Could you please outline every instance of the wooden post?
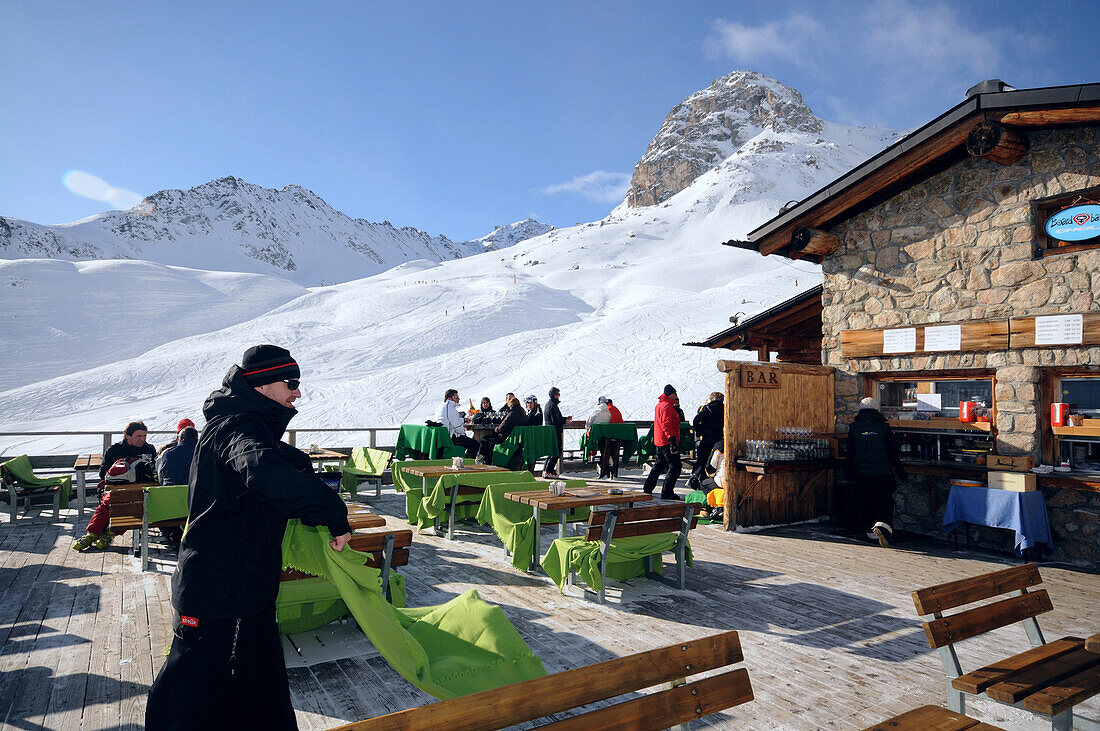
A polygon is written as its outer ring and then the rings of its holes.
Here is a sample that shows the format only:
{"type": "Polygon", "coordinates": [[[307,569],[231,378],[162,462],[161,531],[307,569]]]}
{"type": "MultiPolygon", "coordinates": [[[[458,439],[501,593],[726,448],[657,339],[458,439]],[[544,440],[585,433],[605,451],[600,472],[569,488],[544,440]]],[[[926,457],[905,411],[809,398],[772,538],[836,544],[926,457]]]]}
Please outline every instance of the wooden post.
{"type": "Polygon", "coordinates": [[[966,145],[967,152],[972,156],[979,157],[1004,165],[1010,165],[1020,160],[1028,150],[1030,140],[1023,134],[1011,129],[1000,123],[992,120],[983,120],[975,125],[968,135],[966,145]]]}

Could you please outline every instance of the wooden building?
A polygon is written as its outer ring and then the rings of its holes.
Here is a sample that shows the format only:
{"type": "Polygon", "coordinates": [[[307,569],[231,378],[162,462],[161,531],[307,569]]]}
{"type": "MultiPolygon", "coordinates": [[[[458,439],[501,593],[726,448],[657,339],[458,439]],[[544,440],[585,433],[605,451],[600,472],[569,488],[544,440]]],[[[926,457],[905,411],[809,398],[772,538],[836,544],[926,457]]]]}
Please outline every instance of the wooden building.
{"type": "MultiPolygon", "coordinates": [[[[750,233],[745,241],[727,241],[726,245],[821,263],[824,277],[821,294],[821,351],[816,364],[833,367],[836,429],[844,433],[864,395],[876,395],[899,436],[910,477],[897,491],[895,528],[939,536],[951,478],[986,478],[985,451],[1059,466],[1060,471],[1038,478],[1054,535],[1053,560],[1100,566],[1100,84],[1017,90],[998,82],[984,82],[969,90],[966,100],[750,233]],[[1080,426],[1052,426],[1050,406],[1064,401],[1080,420],[1080,426]],[[960,402],[986,403],[988,422],[959,422],[960,402]]],[[[703,344],[743,342],[753,348],[752,329],[738,325],[703,344]]],[[[981,528],[978,541],[998,549],[1011,548],[1005,532],[981,528]]]]}

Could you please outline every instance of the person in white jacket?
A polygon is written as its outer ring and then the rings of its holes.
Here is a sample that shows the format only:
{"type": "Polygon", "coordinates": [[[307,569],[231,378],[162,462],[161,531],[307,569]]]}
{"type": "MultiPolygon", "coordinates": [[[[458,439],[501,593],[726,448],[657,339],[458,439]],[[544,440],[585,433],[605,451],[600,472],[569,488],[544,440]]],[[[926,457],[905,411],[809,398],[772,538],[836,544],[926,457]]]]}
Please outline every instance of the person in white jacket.
{"type": "MultiPolygon", "coordinates": [[[[617,446],[617,440],[611,440],[603,437],[599,441],[600,456],[598,480],[610,477],[617,477],[619,457],[617,449],[612,450],[612,441],[617,446]]],[[[589,449],[594,451],[595,446],[591,441],[591,434],[590,429],[593,424],[606,423],[611,423],[611,414],[608,408],[606,396],[599,396],[597,408],[586,418],[586,430],[589,435],[589,449]]]]}
{"type": "Polygon", "coordinates": [[[447,428],[453,444],[466,448],[466,457],[473,458],[477,454],[479,443],[465,434],[465,420],[457,406],[460,400],[458,390],[449,388],[445,393],[444,400],[434,415],[433,420],[441,424],[447,428]]]}

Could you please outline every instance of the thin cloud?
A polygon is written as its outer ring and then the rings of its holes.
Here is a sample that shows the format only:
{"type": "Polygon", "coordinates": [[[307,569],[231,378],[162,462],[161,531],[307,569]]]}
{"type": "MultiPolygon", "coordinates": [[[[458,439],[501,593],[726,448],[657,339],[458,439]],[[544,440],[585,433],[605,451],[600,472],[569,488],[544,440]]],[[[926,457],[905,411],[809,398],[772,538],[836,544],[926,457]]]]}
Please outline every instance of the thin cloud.
{"type": "Polygon", "coordinates": [[[757,64],[764,60],[775,58],[786,60],[800,66],[809,66],[813,62],[805,50],[818,46],[826,31],[820,22],[806,14],[796,13],[784,20],[765,23],[759,26],[750,26],[720,19],[714,22],[713,33],[705,40],[704,51],[712,58],[730,57],[742,64],[757,64]]]}
{"type": "Polygon", "coordinates": [[[86,198],[107,203],[117,209],[122,210],[128,210],[140,204],[145,197],[137,193],[112,186],[100,177],[78,170],[70,170],[63,178],[63,183],[71,192],[86,198]]]}
{"type": "Polygon", "coordinates": [[[606,203],[616,203],[622,201],[630,187],[630,174],[598,170],[578,177],[567,182],[543,187],[540,192],[547,195],[566,194],[574,194],[595,202],[606,203]]]}

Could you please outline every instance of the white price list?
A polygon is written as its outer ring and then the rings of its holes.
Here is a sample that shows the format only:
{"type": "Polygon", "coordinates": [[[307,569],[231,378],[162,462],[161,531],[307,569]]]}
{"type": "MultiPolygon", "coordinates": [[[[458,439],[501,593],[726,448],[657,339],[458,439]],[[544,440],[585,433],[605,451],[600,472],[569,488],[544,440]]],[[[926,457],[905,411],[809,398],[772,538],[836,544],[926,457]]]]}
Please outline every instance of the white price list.
{"type": "Polygon", "coordinates": [[[916,328],[904,328],[902,329],[891,329],[883,331],[883,352],[887,354],[896,353],[911,353],[916,351],[916,328]]]}
{"type": "Polygon", "coordinates": [[[955,351],[961,349],[961,326],[956,325],[948,326],[925,326],[924,331],[924,351],[955,351]]]}
{"type": "Polygon", "coordinates": [[[1077,313],[1076,315],[1054,316],[1039,316],[1035,318],[1035,345],[1081,344],[1083,340],[1083,315],[1077,313]]]}

